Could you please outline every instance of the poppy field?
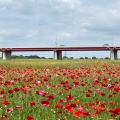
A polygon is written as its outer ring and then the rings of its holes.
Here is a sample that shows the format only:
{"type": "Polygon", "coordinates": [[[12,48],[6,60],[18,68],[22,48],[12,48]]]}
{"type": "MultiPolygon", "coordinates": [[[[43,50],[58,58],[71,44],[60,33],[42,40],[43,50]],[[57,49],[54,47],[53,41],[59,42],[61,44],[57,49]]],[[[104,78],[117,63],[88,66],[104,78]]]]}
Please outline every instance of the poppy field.
{"type": "Polygon", "coordinates": [[[64,60],[60,61],[48,60],[13,60],[9,61],[0,61],[0,104],[0,120],[120,120],[120,61],[114,62],[116,61],[94,60],[64,60]]]}

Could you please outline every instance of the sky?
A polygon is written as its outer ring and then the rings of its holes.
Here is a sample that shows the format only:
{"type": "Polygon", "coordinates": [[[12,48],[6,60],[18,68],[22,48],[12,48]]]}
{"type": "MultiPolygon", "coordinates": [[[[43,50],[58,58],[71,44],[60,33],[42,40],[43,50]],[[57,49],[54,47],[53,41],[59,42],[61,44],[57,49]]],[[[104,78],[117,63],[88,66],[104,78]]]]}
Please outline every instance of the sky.
{"type": "MultiPolygon", "coordinates": [[[[5,48],[20,47],[54,47],[58,46],[63,45],[67,47],[72,46],[102,46],[105,44],[109,44],[109,46],[120,46],[120,0],[0,0],[0,48],[7,47],[5,48]]],[[[100,58],[101,57],[109,57],[111,52],[80,52],[82,51],[76,52],[66,52],[64,51],[62,56],[66,55],[69,57],[73,57],[77,58],[86,56],[89,57],[95,56],[100,58]]],[[[43,56],[48,57],[53,57],[53,52],[14,52],[13,55],[17,54],[18,55],[37,55],[41,57],[43,56]]],[[[120,56],[120,52],[118,52],[118,57],[120,56]]]]}

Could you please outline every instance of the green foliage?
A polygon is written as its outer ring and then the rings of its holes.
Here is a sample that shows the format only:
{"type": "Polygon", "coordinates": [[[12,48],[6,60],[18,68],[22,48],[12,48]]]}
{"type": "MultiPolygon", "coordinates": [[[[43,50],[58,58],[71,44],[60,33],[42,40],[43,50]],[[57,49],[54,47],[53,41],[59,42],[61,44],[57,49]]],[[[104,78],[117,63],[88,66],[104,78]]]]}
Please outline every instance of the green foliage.
{"type": "Polygon", "coordinates": [[[63,56],[63,59],[67,59],[68,57],[67,56],[63,56]]]}
{"type": "Polygon", "coordinates": [[[85,59],[82,57],[80,57],[80,59],[85,59]]]}
{"type": "Polygon", "coordinates": [[[85,57],[85,59],[90,59],[87,57],[85,57]]]}
{"type": "MultiPolygon", "coordinates": [[[[21,55],[12,55],[12,59],[40,59],[40,57],[36,55],[25,56],[21,55]]],[[[41,59],[45,59],[45,57],[41,57],[41,59]]]]}
{"type": "Polygon", "coordinates": [[[111,59],[109,57],[105,57],[104,59],[111,59]]]}
{"type": "Polygon", "coordinates": [[[94,55],[92,58],[93,59],[97,59],[94,55]]]}

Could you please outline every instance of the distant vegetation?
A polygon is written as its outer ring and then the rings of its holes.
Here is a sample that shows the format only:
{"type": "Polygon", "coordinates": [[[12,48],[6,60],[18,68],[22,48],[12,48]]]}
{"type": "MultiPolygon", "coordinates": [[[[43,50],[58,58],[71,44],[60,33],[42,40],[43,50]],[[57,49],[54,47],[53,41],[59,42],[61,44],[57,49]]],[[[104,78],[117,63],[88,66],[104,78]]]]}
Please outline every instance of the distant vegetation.
{"type": "Polygon", "coordinates": [[[12,55],[12,59],[45,59],[45,57],[40,57],[36,55],[25,56],[21,55],[12,55]]]}
{"type": "MultiPolygon", "coordinates": [[[[12,59],[54,59],[52,58],[47,58],[43,56],[44,57],[40,57],[36,55],[25,56],[21,55],[12,55],[12,59]]],[[[94,56],[91,58],[85,57],[81,57],[77,58],[77,59],[111,59],[108,57],[102,58],[98,58],[94,56]]],[[[66,59],[64,60],[68,59],[73,60],[71,59],[76,59],[76,58],[72,57],[63,56],[63,60],[66,59]]]]}

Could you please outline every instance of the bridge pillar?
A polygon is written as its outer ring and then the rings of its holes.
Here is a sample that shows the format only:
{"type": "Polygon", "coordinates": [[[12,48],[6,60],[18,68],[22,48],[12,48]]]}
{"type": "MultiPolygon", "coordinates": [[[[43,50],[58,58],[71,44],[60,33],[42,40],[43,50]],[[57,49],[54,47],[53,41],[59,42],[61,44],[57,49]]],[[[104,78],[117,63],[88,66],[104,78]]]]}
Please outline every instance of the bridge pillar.
{"type": "Polygon", "coordinates": [[[113,60],[117,60],[118,59],[117,50],[111,50],[110,53],[110,59],[113,60]]]}
{"type": "Polygon", "coordinates": [[[58,51],[54,51],[54,56],[52,57],[56,60],[62,60],[62,51],[56,50],[58,51]]]}
{"type": "Polygon", "coordinates": [[[5,51],[3,52],[2,53],[2,59],[5,60],[10,60],[11,58],[11,51],[5,51]]]}

